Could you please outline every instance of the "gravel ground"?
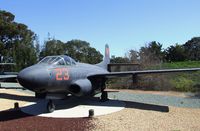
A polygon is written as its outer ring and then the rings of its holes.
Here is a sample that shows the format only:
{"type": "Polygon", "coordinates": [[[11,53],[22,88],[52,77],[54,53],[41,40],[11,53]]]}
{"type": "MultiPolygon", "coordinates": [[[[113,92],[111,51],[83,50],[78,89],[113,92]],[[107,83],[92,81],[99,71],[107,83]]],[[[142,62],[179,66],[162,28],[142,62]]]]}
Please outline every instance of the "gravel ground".
{"type": "Polygon", "coordinates": [[[94,131],[104,131],[125,130],[129,131],[136,130],[168,130],[166,131],[172,130],[189,131],[187,130],[196,131],[200,131],[200,99],[196,98],[189,98],[187,94],[183,93],[167,92],[153,92],[135,91],[137,92],[125,90],[117,93],[109,93],[110,98],[118,99],[122,100],[126,102],[126,108],[123,110],[118,112],[103,116],[96,117],[93,121],[93,123],[95,126],[94,131]]]}
{"type": "MultiPolygon", "coordinates": [[[[155,92],[152,91],[148,93],[144,91],[139,91],[141,92],[135,91],[137,92],[131,91],[124,90],[126,91],[114,92],[115,93],[111,92],[109,94],[109,98],[121,100],[126,101],[131,101],[144,103],[151,104],[163,105],[179,107],[190,108],[200,108],[200,99],[196,97],[188,97],[188,95],[186,94],[181,93],[167,92],[159,93],[159,91],[155,91],[155,92]],[[173,95],[176,94],[177,94],[177,96],[173,95]]],[[[99,95],[98,95],[96,96],[101,96],[99,95]]]]}
{"type": "Polygon", "coordinates": [[[127,108],[121,111],[107,115],[103,116],[96,117],[93,121],[94,126],[93,131],[107,131],[124,130],[128,131],[139,130],[153,130],[180,131],[199,131],[200,129],[200,109],[182,108],[172,107],[162,107],[157,106],[153,105],[149,105],[138,103],[127,102],[127,108]],[[162,110],[166,108],[167,109],[168,108],[169,112],[166,112],[162,110]],[[160,107],[160,111],[158,110],[160,107]]]}

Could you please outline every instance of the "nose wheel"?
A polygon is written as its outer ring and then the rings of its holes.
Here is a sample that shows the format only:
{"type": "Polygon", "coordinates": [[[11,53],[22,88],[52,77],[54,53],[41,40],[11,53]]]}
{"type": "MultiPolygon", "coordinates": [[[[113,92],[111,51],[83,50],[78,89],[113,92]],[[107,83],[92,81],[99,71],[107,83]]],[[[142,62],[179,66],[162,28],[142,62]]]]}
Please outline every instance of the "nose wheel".
{"type": "Polygon", "coordinates": [[[49,100],[47,104],[47,111],[48,113],[52,113],[55,109],[55,105],[52,100],[49,100]]]}

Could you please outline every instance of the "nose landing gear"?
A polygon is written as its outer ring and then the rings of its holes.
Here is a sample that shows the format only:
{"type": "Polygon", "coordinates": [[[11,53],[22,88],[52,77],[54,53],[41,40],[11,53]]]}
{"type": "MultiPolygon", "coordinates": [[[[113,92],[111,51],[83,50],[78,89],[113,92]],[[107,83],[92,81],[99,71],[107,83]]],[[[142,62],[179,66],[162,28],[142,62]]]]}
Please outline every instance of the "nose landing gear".
{"type": "Polygon", "coordinates": [[[52,113],[55,109],[55,105],[52,100],[49,100],[47,104],[47,111],[48,113],[52,113]]]}

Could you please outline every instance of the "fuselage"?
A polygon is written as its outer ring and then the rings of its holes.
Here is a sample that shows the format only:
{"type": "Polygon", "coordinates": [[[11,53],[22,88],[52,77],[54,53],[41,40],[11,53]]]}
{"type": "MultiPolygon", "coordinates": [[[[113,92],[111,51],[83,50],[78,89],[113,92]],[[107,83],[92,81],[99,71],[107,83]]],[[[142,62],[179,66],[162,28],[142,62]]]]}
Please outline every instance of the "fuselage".
{"type": "MultiPolygon", "coordinates": [[[[76,63],[68,65],[58,65],[43,63],[39,63],[24,69],[18,74],[18,80],[21,85],[26,88],[37,93],[60,93],[58,92],[72,93],[70,89],[69,89],[76,81],[80,80],[88,80],[91,81],[92,86],[92,90],[89,92],[92,93],[100,89],[100,86],[96,86],[95,81],[93,83],[92,81],[88,79],[88,76],[95,74],[108,73],[108,71],[102,68],[95,65],[93,65],[82,63],[76,63]]],[[[83,82],[84,85],[84,81],[83,82]]]]}

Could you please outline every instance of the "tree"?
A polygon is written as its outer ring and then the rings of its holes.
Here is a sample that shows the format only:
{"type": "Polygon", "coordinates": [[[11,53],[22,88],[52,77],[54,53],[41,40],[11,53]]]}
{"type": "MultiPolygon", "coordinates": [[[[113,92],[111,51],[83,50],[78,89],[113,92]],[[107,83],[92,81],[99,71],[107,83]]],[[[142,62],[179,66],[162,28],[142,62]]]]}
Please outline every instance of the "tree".
{"type": "Polygon", "coordinates": [[[40,55],[40,50],[39,37],[37,34],[35,38],[35,44],[34,42],[36,52],[37,60],[38,62],[40,55]]]}
{"type": "Polygon", "coordinates": [[[148,48],[152,54],[154,54],[156,56],[162,61],[164,57],[164,54],[162,50],[162,44],[158,43],[160,42],[153,41],[149,44],[148,48]]]}
{"type": "Polygon", "coordinates": [[[186,60],[187,56],[185,53],[185,49],[184,46],[177,44],[174,45],[176,46],[171,46],[166,49],[165,52],[165,59],[168,61],[182,61],[186,60]]]}
{"type": "Polygon", "coordinates": [[[103,55],[98,51],[94,48],[90,47],[90,44],[88,42],[80,40],[70,40],[72,41],[68,41],[65,45],[65,50],[66,54],[67,54],[73,58],[77,61],[93,64],[100,63],[98,62],[102,61],[103,55]]]}
{"type": "Polygon", "coordinates": [[[73,40],[66,42],[68,43],[63,43],[62,41],[54,39],[48,38],[48,39],[45,43],[40,54],[40,58],[42,58],[46,56],[53,55],[64,55],[64,54],[69,56],[73,58],[77,61],[82,62],[93,64],[98,63],[101,61],[102,61],[103,55],[102,57],[101,53],[94,48],[90,47],[90,45],[88,42],[80,40],[73,40]]]}
{"type": "Polygon", "coordinates": [[[139,52],[138,52],[135,50],[132,49],[130,50],[124,55],[129,59],[130,63],[138,63],[139,61],[139,52]]]}
{"type": "Polygon", "coordinates": [[[200,60],[200,37],[195,37],[185,43],[183,46],[185,50],[186,56],[187,54],[187,59],[190,60],[200,60]]]}
{"type": "Polygon", "coordinates": [[[126,57],[115,57],[113,54],[111,57],[111,63],[130,63],[129,59],[126,57]]]}
{"type": "Polygon", "coordinates": [[[16,70],[19,70],[23,68],[31,65],[35,63],[37,59],[36,52],[34,44],[35,36],[34,32],[33,32],[30,30],[28,28],[25,24],[15,22],[14,20],[15,16],[12,13],[0,10],[0,54],[8,58],[8,57],[12,57],[14,62],[16,62],[16,70]]]}
{"type": "Polygon", "coordinates": [[[143,47],[140,48],[139,55],[139,60],[142,66],[145,67],[156,65],[160,64],[163,60],[164,54],[162,51],[162,46],[158,41],[158,43],[154,41],[151,42],[147,45],[143,47]]]}
{"type": "Polygon", "coordinates": [[[65,54],[64,43],[62,41],[53,39],[48,39],[44,44],[42,50],[40,54],[40,58],[42,58],[46,56],[57,55],[61,55],[65,54]]]}

